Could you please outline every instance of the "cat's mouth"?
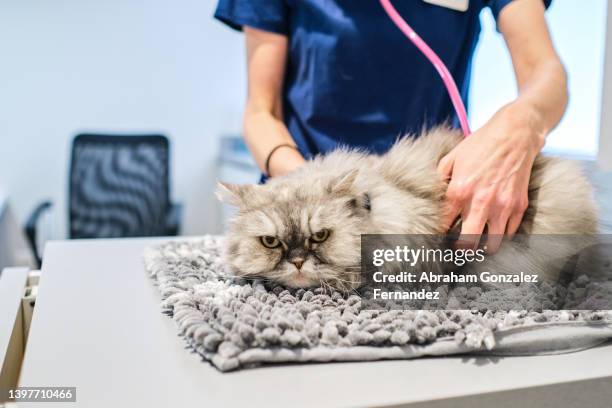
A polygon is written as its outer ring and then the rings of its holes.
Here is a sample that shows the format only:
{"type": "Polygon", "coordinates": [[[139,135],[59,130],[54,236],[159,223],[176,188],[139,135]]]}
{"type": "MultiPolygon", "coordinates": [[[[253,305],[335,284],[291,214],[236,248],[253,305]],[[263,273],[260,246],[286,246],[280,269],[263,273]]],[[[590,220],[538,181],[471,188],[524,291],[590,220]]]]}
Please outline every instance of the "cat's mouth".
{"type": "Polygon", "coordinates": [[[290,287],[295,288],[304,288],[316,286],[320,284],[318,280],[314,279],[311,275],[299,270],[296,270],[288,276],[285,280],[285,284],[290,287]]]}

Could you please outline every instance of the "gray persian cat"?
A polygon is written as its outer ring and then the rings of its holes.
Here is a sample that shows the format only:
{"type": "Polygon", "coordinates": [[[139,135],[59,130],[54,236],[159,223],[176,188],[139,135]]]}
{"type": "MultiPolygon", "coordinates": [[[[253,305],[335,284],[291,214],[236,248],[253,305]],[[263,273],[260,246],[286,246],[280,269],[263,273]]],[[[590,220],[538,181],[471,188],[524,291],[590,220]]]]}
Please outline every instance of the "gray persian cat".
{"type": "MultiPolygon", "coordinates": [[[[225,259],[231,270],[238,276],[268,279],[289,287],[330,286],[342,290],[354,289],[360,285],[360,234],[444,234],[443,218],[446,183],[436,171],[438,162],[463,139],[460,133],[439,127],[419,137],[400,139],[385,155],[370,155],[356,150],[339,149],[321,157],[317,157],[298,170],[286,176],[272,179],[263,185],[219,185],[218,195],[224,201],[236,206],[238,210],[231,223],[225,242],[225,259]]],[[[594,234],[597,229],[597,216],[590,186],[574,162],[538,155],[534,163],[529,188],[529,205],[519,229],[518,234],[594,234]]]]}

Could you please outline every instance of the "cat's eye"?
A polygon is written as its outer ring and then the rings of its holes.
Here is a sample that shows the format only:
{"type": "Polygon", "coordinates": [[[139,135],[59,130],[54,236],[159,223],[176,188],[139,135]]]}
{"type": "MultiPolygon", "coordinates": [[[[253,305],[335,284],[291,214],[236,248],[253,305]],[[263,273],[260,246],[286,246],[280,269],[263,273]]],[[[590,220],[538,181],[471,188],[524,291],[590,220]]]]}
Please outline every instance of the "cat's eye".
{"type": "Polygon", "coordinates": [[[260,239],[262,245],[268,248],[275,248],[279,246],[281,244],[279,239],[273,236],[261,236],[260,239]]]}
{"type": "Polygon", "coordinates": [[[310,238],[313,242],[319,243],[323,242],[329,238],[330,232],[328,229],[323,229],[313,234],[310,238]]]}

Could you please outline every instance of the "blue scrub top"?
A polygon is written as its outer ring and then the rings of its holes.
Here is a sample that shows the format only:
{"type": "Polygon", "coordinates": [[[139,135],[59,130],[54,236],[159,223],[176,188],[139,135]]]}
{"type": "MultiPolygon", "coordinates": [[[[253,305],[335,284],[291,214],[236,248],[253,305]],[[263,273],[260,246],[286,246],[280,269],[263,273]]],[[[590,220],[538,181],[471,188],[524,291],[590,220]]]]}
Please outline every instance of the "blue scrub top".
{"type": "MultiPolygon", "coordinates": [[[[387,150],[399,136],[409,133],[419,134],[422,129],[445,123],[457,126],[458,122],[447,92],[434,67],[389,19],[378,0],[220,0],[214,16],[236,30],[246,26],[288,36],[288,57],[284,87],[284,120],[301,153],[307,158],[343,145],[365,148],[369,151],[381,153],[387,150]]],[[[481,28],[479,16],[484,7],[490,7],[495,18],[513,0],[470,0],[468,11],[462,12],[427,3],[422,0],[394,0],[395,8],[440,57],[449,68],[467,106],[467,100],[472,59],[481,28]]],[[[544,0],[547,7],[551,0],[544,0]]]]}

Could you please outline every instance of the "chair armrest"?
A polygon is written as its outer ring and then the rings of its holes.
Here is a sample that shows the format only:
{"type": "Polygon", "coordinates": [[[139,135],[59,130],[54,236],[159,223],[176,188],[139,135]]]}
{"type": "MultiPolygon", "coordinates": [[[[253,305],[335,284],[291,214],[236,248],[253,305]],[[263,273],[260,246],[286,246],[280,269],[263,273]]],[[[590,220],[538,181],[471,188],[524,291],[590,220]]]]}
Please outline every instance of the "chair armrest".
{"type": "Polygon", "coordinates": [[[28,218],[25,225],[25,230],[28,241],[40,266],[42,258],[41,254],[38,253],[37,242],[37,225],[39,220],[44,213],[52,207],[52,201],[43,201],[37,205],[28,218]]]}
{"type": "Polygon", "coordinates": [[[183,205],[179,203],[171,203],[166,218],[166,234],[169,236],[175,236],[179,234],[181,225],[183,209],[183,205]]]}

